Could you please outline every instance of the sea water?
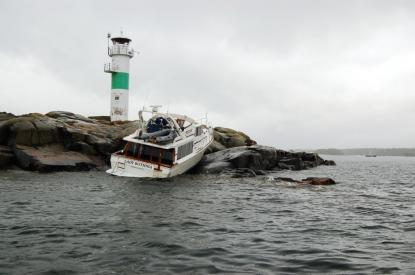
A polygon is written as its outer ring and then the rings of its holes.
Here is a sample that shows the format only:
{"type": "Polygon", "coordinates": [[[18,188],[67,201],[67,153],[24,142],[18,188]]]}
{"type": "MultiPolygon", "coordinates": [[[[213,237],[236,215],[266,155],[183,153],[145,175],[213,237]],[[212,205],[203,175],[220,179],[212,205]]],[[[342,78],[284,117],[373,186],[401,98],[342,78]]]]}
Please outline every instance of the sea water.
{"type": "Polygon", "coordinates": [[[54,173],[48,174],[9,170],[0,172],[0,274],[122,274],[229,273],[263,274],[290,273],[332,273],[351,274],[382,273],[415,274],[415,158],[393,157],[364,158],[365,157],[336,157],[337,166],[330,167],[324,166],[302,171],[283,171],[253,178],[230,178],[221,176],[185,175],[165,180],[139,179],[114,177],[101,172],[54,173]],[[289,177],[300,179],[311,176],[333,177],[338,184],[331,186],[313,186],[273,181],[272,177],[289,177]]]}

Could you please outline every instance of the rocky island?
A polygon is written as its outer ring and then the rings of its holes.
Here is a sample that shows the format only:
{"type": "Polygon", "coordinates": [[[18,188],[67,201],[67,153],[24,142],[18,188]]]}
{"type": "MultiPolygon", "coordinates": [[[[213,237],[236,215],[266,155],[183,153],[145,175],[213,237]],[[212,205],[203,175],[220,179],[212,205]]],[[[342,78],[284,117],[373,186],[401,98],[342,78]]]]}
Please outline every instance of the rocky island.
{"type": "MultiPolygon", "coordinates": [[[[110,123],[109,117],[103,116],[87,117],[69,112],[59,111],[54,111],[46,114],[32,113],[19,116],[4,112],[0,112],[0,168],[19,168],[27,170],[43,172],[64,171],[84,171],[94,169],[102,170],[108,167],[110,154],[123,148],[124,144],[122,138],[133,132],[137,129],[137,121],[110,123]]],[[[259,145],[246,134],[229,128],[217,127],[214,130],[214,141],[210,146],[202,160],[191,172],[213,174],[226,173],[236,177],[241,176],[252,176],[264,174],[266,171],[283,169],[298,170],[310,168],[322,165],[336,165],[333,161],[324,160],[318,154],[302,152],[290,152],[277,149],[273,147],[259,145]]]]}

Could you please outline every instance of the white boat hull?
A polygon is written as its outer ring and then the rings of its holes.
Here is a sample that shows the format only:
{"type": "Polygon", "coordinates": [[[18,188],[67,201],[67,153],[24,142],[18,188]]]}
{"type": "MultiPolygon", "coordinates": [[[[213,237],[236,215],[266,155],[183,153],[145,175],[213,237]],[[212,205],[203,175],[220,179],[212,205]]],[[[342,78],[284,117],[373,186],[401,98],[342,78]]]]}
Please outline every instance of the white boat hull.
{"type": "Polygon", "coordinates": [[[111,157],[111,169],[108,169],[106,172],[112,175],[119,176],[127,177],[150,178],[164,178],[173,177],[184,173],[190,169],[194,166],[200,161],[203,156],[207,146],[204,149],[192,155],[187,159],[180,163],[175,164],[171,167],[160,166],[160,168],[158,171],[158,165],[133,159],[120,155],[113,154],[111,157]]]}
{"type": "Polygon", "coordinates": [[[111,168],[105,172],[117,176],[147,178],[166,178],[176,176],[186,172],[198,163],[202,158],[205,151],[213,141],[213,128],[197,122],[186,116],[174,114],[163,114],[153,110],[151,118],[145,123],[141,113],[139,113],[140,119],[137,131],[123,138],[123,140],[127,142],[124,149],[111,155],[111,168]]]}

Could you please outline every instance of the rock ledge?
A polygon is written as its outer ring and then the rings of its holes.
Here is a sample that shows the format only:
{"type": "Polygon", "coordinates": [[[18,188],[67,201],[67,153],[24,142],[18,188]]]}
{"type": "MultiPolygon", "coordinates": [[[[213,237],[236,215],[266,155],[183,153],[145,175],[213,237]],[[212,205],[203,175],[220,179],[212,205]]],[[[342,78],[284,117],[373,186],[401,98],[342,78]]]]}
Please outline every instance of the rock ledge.
{"type": "MultiPolygon", "coordinates": [[[[134,132],[137,128],[137,121],[131,121],[111,123],[108,116],[87,117],[69,112],[63,111],[54,111],[46,114],[32,113],[18,116],[0,111],[0,169],[16,165],[23,169],[45,172],[58,171],[74,171],[96,169],[105,169],[109,162],[110,154],[124,147],[122,138],[134,132]]],[[[212,174],[225,173],[238,177],[264,175],[264,171],[285,169],[298,170],[310,168],[320,165],[336,165],[333,161],[324,160],[316,154],[308,153],[294,153],[276,149],[272,147],[257,145],[255,141],[243,133],[229,128],[217,127],[214,130],[214,140],[202,160],[191,172],[212,174]]]]}

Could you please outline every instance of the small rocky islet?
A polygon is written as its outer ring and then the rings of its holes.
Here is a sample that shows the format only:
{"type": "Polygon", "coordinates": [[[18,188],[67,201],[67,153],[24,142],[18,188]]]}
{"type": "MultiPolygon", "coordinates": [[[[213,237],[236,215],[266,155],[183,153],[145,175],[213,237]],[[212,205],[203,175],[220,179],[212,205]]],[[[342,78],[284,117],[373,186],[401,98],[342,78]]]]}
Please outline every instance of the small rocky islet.
{"type": "MultiPolygon", "coordinates": [[[[66,171],[85,171],[94,169],[103,170],[108,167],[111,153],[122,149],[124,145],[123,137],[127,136],[137,129],[137,121],[131,121],[111,123],[109,117],[103,116],[86,117],[81,115],[63,111],[53,111],[46,114],[33,113],[17,116],[10,113],[0,112],[0,169],[13,168],[43,172],[66,171]]],[[[246,134],[229,128],[218,127],[214,129],[214,140],[197,166],[188,173],[213,174],[222,174],[234,177],[252,177],[258,175],[263,175],[270,171],[289,169],[294,170],[299,170],[311,168],[321,165],[335,165],[334,161],[322,159],[318,154],[302,152],[291,152],[277,149],[273,147],[259,145],[246,134]]],[[[314,178],[298,182],[323,185],[335,183],[314,178]]],[[[278,178],[275,180],[296,181],[291,179],[278,178]]]]}

